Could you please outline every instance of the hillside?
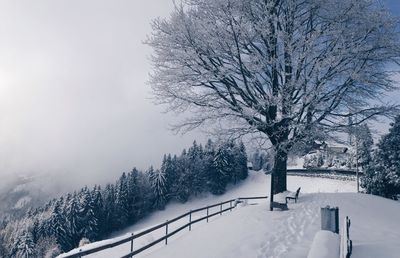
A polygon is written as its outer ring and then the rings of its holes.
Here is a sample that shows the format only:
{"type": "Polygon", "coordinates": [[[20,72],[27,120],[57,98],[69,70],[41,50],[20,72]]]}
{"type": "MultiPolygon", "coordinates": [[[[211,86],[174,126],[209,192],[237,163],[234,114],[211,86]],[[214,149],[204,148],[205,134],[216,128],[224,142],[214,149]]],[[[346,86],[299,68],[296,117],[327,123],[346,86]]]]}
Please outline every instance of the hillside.
{"type": "MultiPolygon", "coordinates": [[[[347,215],[352,219],[351,236],[354,242],[354,252],[352,257],[395,257],[400,251],[400,247],[396,243],[400,242],[400,226],[395,215],[400,213],[400,203],[374,196],[359,194],[354,193],[355,182],[327,179],[288,176],[288,188],[294,190],[298,187],[302,187],[299,203],[290,205],[290,210],[286,212],[268,212],[266,201],[253,201],[258,204],[239,207],[231,212],[216,217],[207,224],[202,222],[193,226],[192,232],[185,231],[170,239],[167,246],[159,244],[136,257],[161,257],[239,257],[306,257],[309,248],[313,237],[320,225],[319,212],[320,207],[327,205],[339,206],[341,219],[347,215]]],[[[113,235],[116,239],[128,232],[139,232],[146,228],[165,221],[192,209],[236,197],[245,196],[265,195],[268,191],[269,177],[261,173],[252,172],[247,180],[236,186],[232,186],[226,194],[217,197],[209,195],[193,199],[185,204],[169,204],[165,210],[156,213],[137,224],[113,235]]],[[[87,257],[119,257],[129,252],[130,245],[126,244],[87,257]]],[[[165,233],[163,229],[136,241],[135,248],[152,241],[165,233]]],[[[94,243],[84,248],[101,243],[94,243]]]]}

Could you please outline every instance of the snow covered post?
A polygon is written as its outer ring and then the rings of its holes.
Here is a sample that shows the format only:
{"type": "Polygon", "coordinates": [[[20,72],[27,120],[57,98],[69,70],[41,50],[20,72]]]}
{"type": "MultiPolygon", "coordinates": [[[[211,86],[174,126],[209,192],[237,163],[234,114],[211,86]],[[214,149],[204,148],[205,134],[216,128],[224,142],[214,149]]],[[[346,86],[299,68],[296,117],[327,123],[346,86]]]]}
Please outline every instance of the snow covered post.
{"type": "Polygon", "coordinates": [[[335,233],[339,233],[339,208],[337,207],[333,207],[327,206],[321,208],[321,230],[327,230],[335,233]]]}

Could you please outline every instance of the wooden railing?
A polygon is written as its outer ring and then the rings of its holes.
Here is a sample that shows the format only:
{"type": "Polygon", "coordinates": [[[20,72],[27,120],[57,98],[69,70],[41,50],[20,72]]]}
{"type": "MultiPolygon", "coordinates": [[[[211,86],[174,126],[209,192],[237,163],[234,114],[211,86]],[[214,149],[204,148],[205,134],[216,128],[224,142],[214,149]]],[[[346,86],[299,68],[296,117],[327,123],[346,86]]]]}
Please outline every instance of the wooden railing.
{"type": "MultiPolygon", "coordinates": [[[[302,169],[287,169],[287,173],[290,174],[319,174],[317,173],[324,174],[328,174],[330,173],[342,175],[356,175],[356,171],[351,169],[342,169],[314,168],[304,168],[302,169]]],[[[362,170],[358,172],[361,174],[363,174],[362,170]]]]}
{"type": "Polygon", "coordinates": [[[192,210],[165,222],[152,227],[136,234],[132,234],[124,238],[116,240],[116,241],[84,250],[80,250],[76,253],[71,254],[61,255],[61,257],[66,258],[78,258],[101,251],[130,242],[130,252],[121,258],[125,258],[132,257],[157,244],[164,241],[165,245],[169,244],[167,239],[186,228],[189,228],[190,232],[192,228],[192,225],[199,222],[204,220],[209,221],[209,218],[213,217],[217,215],[221,215],[225,212],[230,211],[237,206],[238,202],[244,200],[265,199],[269,196],[262,196],[260,197],[242,197],[235,199],[233,199],[219,203],[196,209],[192,210]],[[134,240],[141,237],[161,228],[165,228],[165,235],[135,250],[134,249],[134,240]],[[169,226],[170,224],[183,219],[188,217],[188,222],[172,231],[169,231],[169,226]],[[206,215],[200,218],[192,219],[192,215],[202,211],[206,211],[206,215]],[[210,209],[219,206],[219,210],[215,212],[210,213],[210,209]]]}

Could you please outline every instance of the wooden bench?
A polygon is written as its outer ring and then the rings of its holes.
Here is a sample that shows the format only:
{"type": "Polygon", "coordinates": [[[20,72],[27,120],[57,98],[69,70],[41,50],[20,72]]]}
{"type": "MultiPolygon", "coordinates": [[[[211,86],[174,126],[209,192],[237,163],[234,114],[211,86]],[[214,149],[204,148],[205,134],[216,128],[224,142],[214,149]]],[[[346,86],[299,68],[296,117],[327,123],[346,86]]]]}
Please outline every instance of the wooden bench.
{"type": "Polygon", "coordinates": [[[285,198],[285,202],[283,202],[283,198],[282,197],[281,201],[273,201],[271,204],[271,211],[274,208],[278,208],[282,210],[288,210],[288,205],[287,207],[288,201],[288,200],[292,200],[291,199],[295,200],[296,203],[299,195],[299,193],[301,188],[299,187],[295,193],[291,193],[284,197],[285,198]]]}
{"type": "Polygon", "coordinates": [[[288,203],[288,200],[294,200],[296,204],[297,202],[297,198],[298,200],[299,193],[301,189],[301,187],[299,187],[296,191],[295,193],[289,194],[290,195],[286,196],[285,201],[286,199],[286,203],[288,203]]]}

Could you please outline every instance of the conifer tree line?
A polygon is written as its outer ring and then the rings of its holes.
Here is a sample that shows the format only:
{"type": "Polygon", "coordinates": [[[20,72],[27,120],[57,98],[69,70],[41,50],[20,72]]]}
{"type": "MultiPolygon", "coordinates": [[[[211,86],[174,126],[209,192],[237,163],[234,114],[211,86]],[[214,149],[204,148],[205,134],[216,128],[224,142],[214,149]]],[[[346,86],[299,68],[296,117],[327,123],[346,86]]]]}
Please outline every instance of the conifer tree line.
{"type": "Polygon", "coordinates": [[[5,257],[54,257],[60,253],[68,251],[78,246],[81,241],[96,241],[104,238],[112,232],[132,224],[136,222],[154,210],[163,209],[167,203],[171,201],[186,202],[192,196],[207,192],[217,195],[225,193],[227,184],[231,183],[236,184],[248,176],[246,148],[242,142],[227,141],[215,142],[208,140],[205,146],[195,143],[187,150],[183,150],[180,156],[170,154],[164,155],[161,166],[158,170],[151,167],[146,171],[140,171],[135,168],[127,173],[123,173],[115,183],[101,187],[97,185],[91,188],[85,187],[72,193],[68,193],[45,204],[44,206],[29,210],[27,214],[21,219],[10,219],[0,224],[0,254],[5,257]]]}

